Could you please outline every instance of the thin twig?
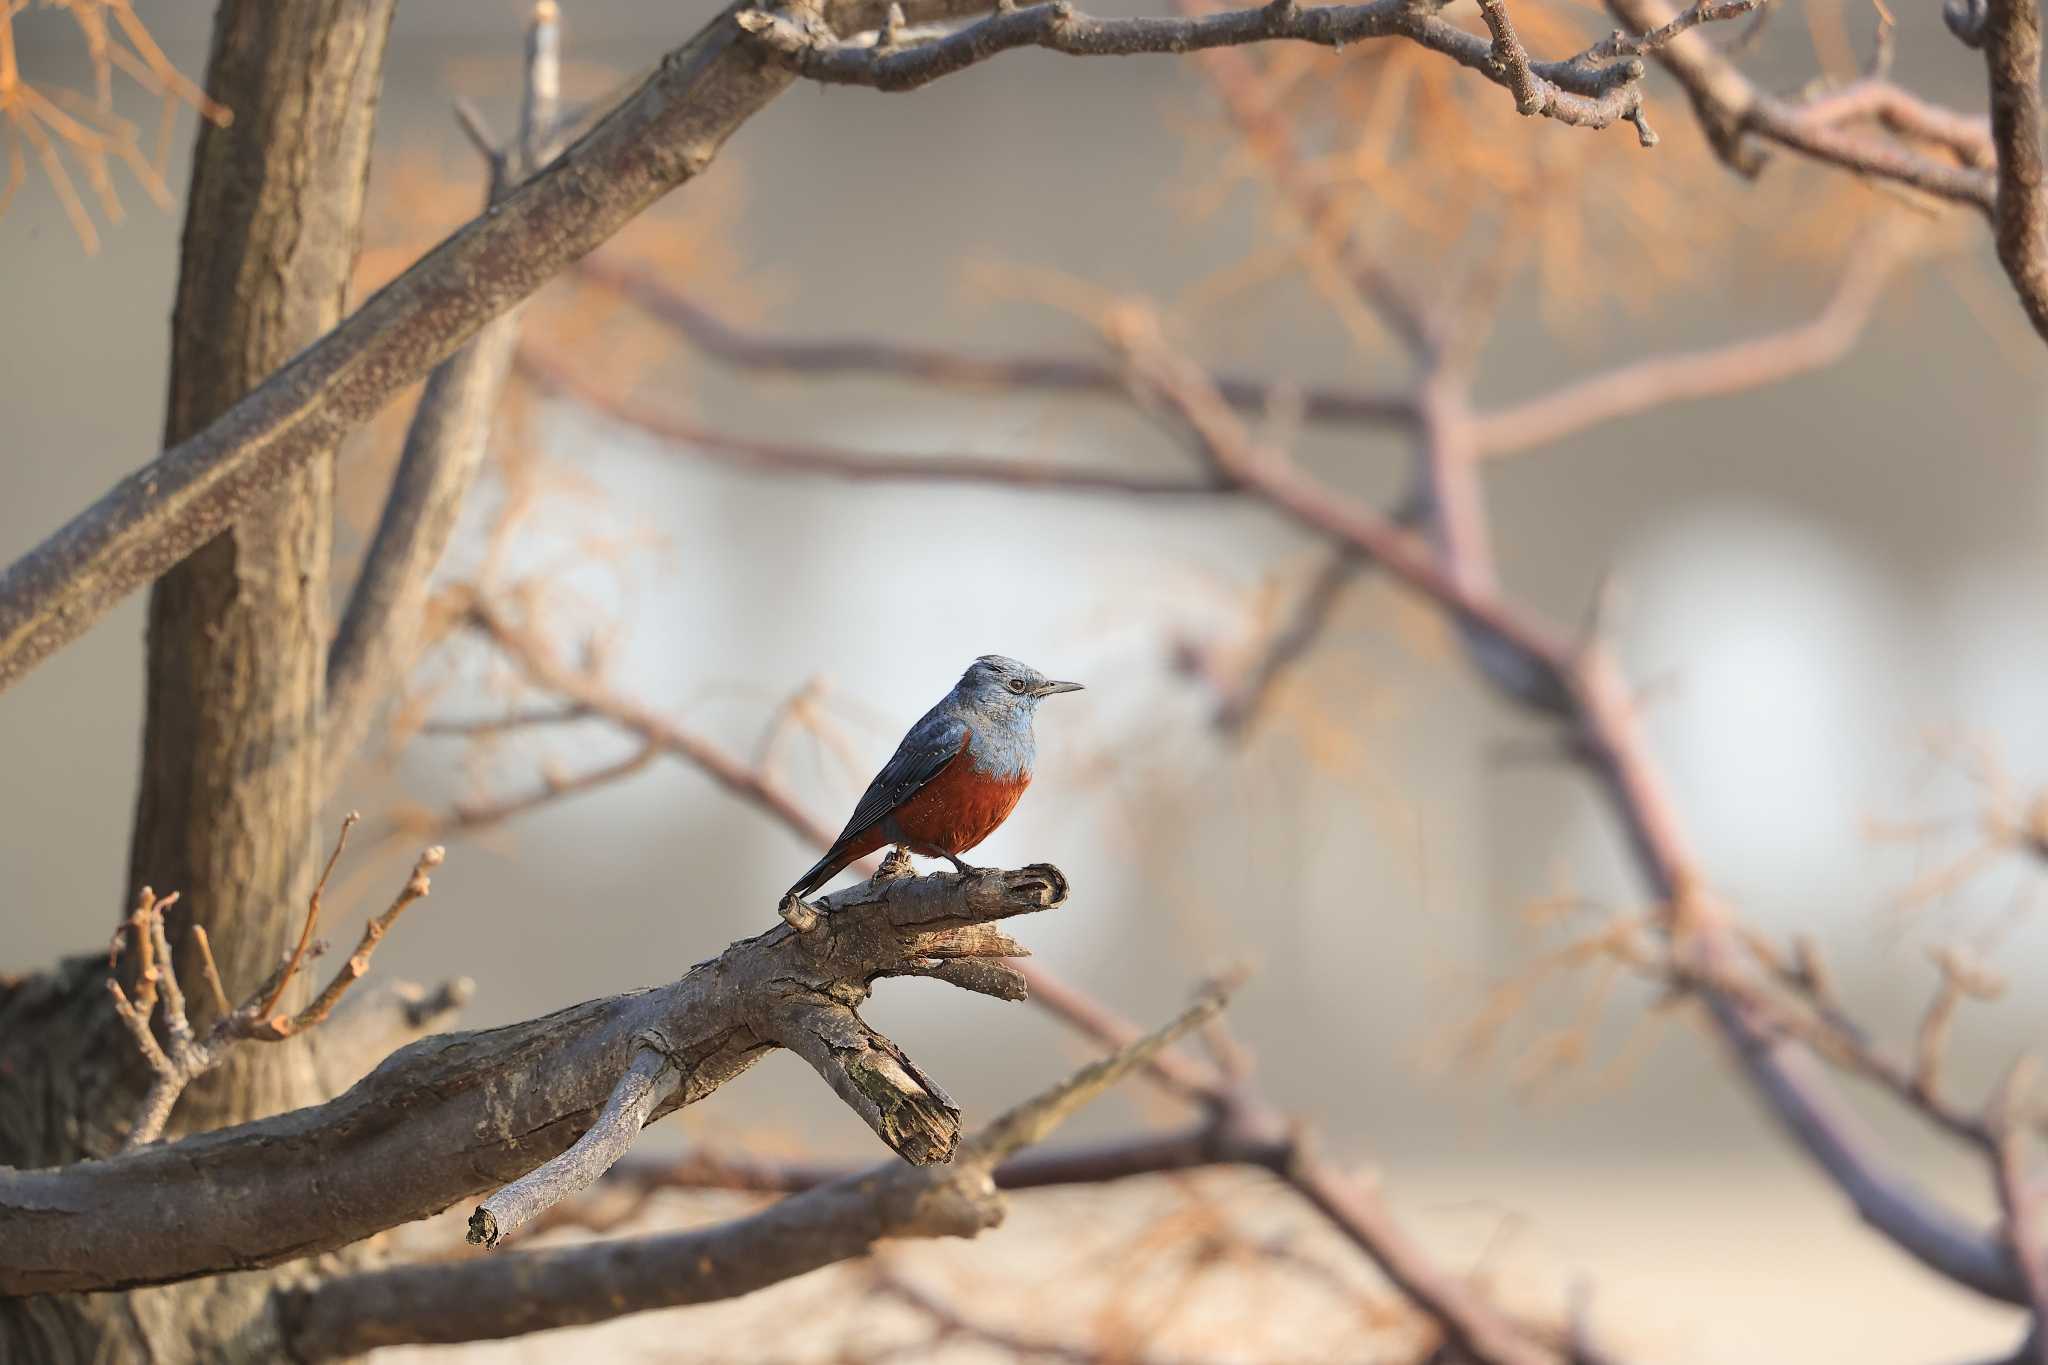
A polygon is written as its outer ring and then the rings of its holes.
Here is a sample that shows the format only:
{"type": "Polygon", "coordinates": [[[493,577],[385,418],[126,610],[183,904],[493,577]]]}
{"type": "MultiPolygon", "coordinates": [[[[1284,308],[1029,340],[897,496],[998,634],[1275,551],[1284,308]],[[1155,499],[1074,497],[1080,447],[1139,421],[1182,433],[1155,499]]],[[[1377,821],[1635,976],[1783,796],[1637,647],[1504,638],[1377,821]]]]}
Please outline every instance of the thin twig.
{"type": "MultiPolygon", "coordinates": [[[[1396,35],[1443,54],[1511,90],[1514,79],[1497,59],[1491,43],[1405,0],[1375,0],[1362,4],[1301,7],[1287,0],[1255,8],[1189,17],[1100,18],[1080,13],[1066,0],[1003,10],[941,37],[896,48],[834,40],[779,12],[742,9],[736,19],[761,44],[804,77],[830,83],[865,85],[892,91],[910,90],[1011,49],[1037,47],[1076,56],[1119,56],[1146,53],[1178,53],[1277,40],[1294,40],[1332,47],[1396,35]]],[[[1526,63],[1525,75],[1535,111],[1571,125],[1600,129],[1635,117],[1640,108],[1640,62],[1626,59],[1612,66],[1589,69],[1564,62],[1526,63]]]]}
{"type": "Polygon", "coordinates": [[[309,935],[319,913],[320,897],[356,816],[349,814],[331,859],[308,903],[305,928],[297,945],[239,1008],[230,1008],[203,929],[193,927],[202,967],[219,1012],[202,1034],[193,1029],[169,944],[165,912],[178,899],[175,894],[158,898],[146,887],[140,892],[136,909],[123,924],[135,942],[137,990],[132,1001],[112,974],[107,984],[116,1011],[154,1074],[123,1147],[127,1151],[144,1146],[159,1138],[178,1099],[194,1080],[215,1068],[242,1042],[275,1042],[309,1031],[324,1021],[351,985],[365,973],[375,946],[406,906],[429,893],[428,871],[443,860],[438,846],[424,851],[390,909],[369,921],[357,949],[313,1002],[295,1016],[276,1015],[272,1010],[317,950],[309,935]],[[160,1005],[165,1040],[158,1041],[150,1020],[160,1005]]]}
{"type": "Polygon", "coordinates": [[[1263,710],[1287,670],[1313,650],[1328,626],[1347,589],[1361,577],[1369,562],[1345,546],[1327,552],[1307,586],[1299,592],[1285,620],[1266,638],[1256,656],[1232,683],[1221,685],[1222,694],[1213,713],[1213,725],[1226,734],[1240,734],[1249,728],[1263,710]]]}
{"type": "MultiPolygon", "coordinates": [[[[1056,354],[978,355],[949,348],[915,346],[878,338],[808,338],[742,330],[669,285],[647,268],[612,259],[611,254],[599,251],[577,265],[575,277],[608,290],[681,337],[702,354],[738,369],[810,377],[860,376],[890,378],[945,387],[1023,391],[1123,398],[1124,380],[1118,366],[1092,357],[1056,354]]],[[[1403,394],[1309,385],[1300,391],[1302,421],[1318,425],[1406,425],[1414,420],[1413,402],[1403,394]]],[[[1217,375],[1215,384],[1230,404],[1250,412],[1269,405],[1274,384],[1253,375],[1217,375]]]]}
{"type": "Polygon", "coordinates": [[[1499,458],[1551,444],[1589,428],[1673,404],[1751,391],[1832,365],[1848,354],[1864,330],[1885,287],[1901,260],[1895,245],[1881,234],[1854,251],[1825,307],[1810,320],[1779,331],[1711,348],[1649,357],[1564,385],[1542,396],[1474,417],[1473,440],[1482,458],[1499,458]]]}
{"type": "Polygon", "coordinates": [[[351,811],[344,817],[336,842],[311,894],[299,938],[284,965],[277,974],[276,984],[258,1009],[260,1013],[267,1016],[273,1011],[303,962],[319,918],[323,894],[335,867],[345,849],[350,831],[360,819],[359,812],[351,811]]]}
{"type": "Polygon", "coordinates": [[[1224,490],[1205,480],[1178,475],[1125,474],[1032,459],[968,454],[899,456],[748,437],[708,428],[677,416],[663,405],[615,394],[580,375],[574,365],[530,343],[519,348],[516,365],[523,376],[611,418],[661,439],[679,450],[752,473],[809,475],[861,482],[960,482],[995,485],[1029,491],[1092,493],[1113,492],[1137,496],[1212,497],[1224,490]]]}

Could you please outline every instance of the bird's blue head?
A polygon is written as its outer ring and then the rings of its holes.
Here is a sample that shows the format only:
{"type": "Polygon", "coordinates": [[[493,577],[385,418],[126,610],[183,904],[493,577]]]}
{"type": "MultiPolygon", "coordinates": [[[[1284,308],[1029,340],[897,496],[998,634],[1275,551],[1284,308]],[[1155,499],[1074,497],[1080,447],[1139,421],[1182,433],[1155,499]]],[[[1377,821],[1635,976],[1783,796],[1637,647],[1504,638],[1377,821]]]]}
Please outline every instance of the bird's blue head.
{"type": "Polygon", "coordinates": [[[1041,700],[1054,694],[1082,690],[1079,683],[1053,680],[1017,660],[998,655],[984,655],[974,661],[963,674],[954,690],[955,698],[963,705],[993,718],[1016,720],[1027,723],[1041,700]]]}

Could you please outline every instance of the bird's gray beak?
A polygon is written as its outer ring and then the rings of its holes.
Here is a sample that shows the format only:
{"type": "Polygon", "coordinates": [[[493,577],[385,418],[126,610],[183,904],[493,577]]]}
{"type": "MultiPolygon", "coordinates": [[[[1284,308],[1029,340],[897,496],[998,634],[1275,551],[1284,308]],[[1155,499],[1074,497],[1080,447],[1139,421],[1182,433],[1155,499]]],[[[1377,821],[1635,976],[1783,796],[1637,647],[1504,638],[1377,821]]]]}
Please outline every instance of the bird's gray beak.
{"type": "Polygon", "coordinates": [[[1040,685],[1033,694],[1040,697],[1083,690],[1083,685],[1077,682],[1063,681],[1052,681],[1040,685]]]}

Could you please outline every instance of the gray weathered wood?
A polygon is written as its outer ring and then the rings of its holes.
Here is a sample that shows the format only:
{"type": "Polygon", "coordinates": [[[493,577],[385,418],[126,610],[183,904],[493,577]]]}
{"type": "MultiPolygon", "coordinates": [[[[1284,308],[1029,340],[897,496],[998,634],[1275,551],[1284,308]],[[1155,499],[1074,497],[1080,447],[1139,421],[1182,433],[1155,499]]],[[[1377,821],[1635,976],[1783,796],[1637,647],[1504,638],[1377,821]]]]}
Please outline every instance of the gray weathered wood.
{"type": "MultiPolygon", "coordinates": [[[[266,1266],[341,1247],[519,1177],[566,1149],[591,1126],[649,1035],[663,1038],[682,1080],[653,1116],[701,1099],[778,1045],[815,1052],[795,1030],[839,1020],[880,976],[920,973],[933,961],[1015,948],[983,928],[987,922],[1052,908],[1066,898],[1065,877],[1043,866],[965,876],[942,874],[851,889],[819,903],[830,913],[817,931],[800,936],[783,925],[733,945],[672,984],[584,1003],[504,1028],[429,1037],[392,1056],[351,1090],[326,1104],[100,1161],[42,1170],[0,1170],[0,1296],[108,1289],[266,1266]]],[[[906,1154],[945,1120],[943,1096],[927,1094],[913,1068],[886,1112],[922,1105],[906,1154]]]]}
{"type": "Polygon", "coordinates": [[[964,1143],[958,1161],[946,1166],[885,1166],[850,1175],[782,1201],[758,1214],[699,1231],[497,1256],[455,1264],[408,1266],[345,1277],[284,1298],[282,1330],[296,1360],[334,1360],[385,1345],[476,1341],[605,1320],[637,1312],[734,1297],[870,1251],[882,1238],[972,1236],[1001,1222],[1005,1209],[993,1173],[1008,1157],[1049,1135],[1067,1117],[1222,1009],[1224,993],[1212,990],[1164,1027],[1131,1042],[1005,1114],[964,1143]]]}

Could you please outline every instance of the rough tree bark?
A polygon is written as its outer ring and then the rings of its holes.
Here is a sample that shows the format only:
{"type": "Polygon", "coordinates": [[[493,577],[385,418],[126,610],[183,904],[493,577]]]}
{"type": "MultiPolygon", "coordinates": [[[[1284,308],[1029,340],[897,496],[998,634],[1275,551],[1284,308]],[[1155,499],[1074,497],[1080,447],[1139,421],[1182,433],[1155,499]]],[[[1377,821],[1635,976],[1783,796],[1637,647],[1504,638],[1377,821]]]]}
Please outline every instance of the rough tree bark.
{"type": "MultiPolygon", "coordinates": [[[[230,991],[247,990],[273,966],[311,887],[316,864],[332,481],[331,450],[306,461],[272,495],[161,578],[150,597],[143,761],[128,883],[180,891],[173,940],[190,953],[189,924],[206,925],[230,991]]],[[[195,152],[175,307],[166,443],[195,433],[342,318],[357,242],[385,39],[395,0],[221,0],[205,86],[235,117],[226,128],[203,123],[195,152]]],[[[0,1163],[34,1166],[108,1153],[133,1106],[125,1100],[139,1080],[132,1049],[114,1040],[101,965],[81,960],[7,997],[0,1049],[0,1163]]],[[[251,1315],[266,1303],[273,1276],[243,1276],[147,1293],[0,1301],[0,1358],[44,1361],[233,1359],[261,1349],[238,1340],[251,1315]]],[[[318,1101],[323,1083],[309,1046],[246,1049],[184,1097],[173,1127],[201,1130],[318,1101]]]]}

